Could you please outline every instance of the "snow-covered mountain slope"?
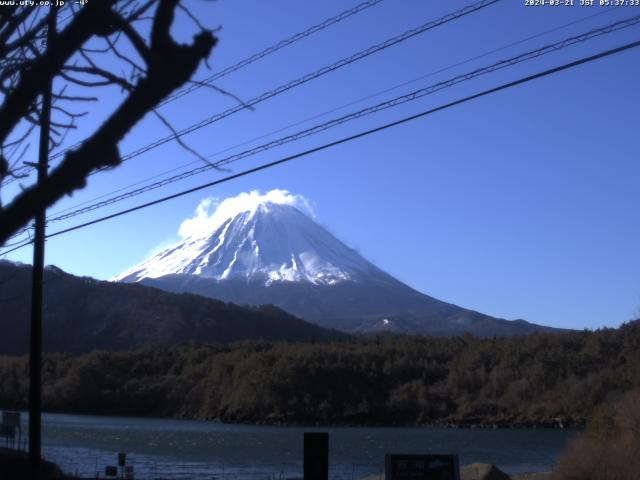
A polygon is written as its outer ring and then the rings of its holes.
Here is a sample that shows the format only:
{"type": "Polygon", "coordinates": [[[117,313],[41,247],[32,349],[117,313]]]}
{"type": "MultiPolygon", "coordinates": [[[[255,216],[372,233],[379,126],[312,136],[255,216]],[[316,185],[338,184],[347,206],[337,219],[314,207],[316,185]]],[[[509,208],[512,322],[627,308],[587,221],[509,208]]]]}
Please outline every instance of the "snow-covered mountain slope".
{"type": "Polygon", "coordinates": [[[299,209],[288,192],[273,191],[263,195],[252,192],[221,203],[212,215],[200,210],[198,216],[185,222],[181,228],[184,239],[113,279],[124,282],[138,282],[168,291],[193,293],[243,305],[273,304],[296,316],[323,326],[354,332],[386,330],[399,332],[447,335],[469,332],[482,336],[523,334],[548,328],[521,321],[514,322],[495,318],[436,299],[415,290],[379,269],[343,243],[299,209]]]}
{"type": "Polygon", "coordinates": [[[354,279],[362,275],[386,275],[340,241],[305,214],[293,206],[266,201],[225,220],[212,231],[197,236],[189,237],[114,278],[114,280],[128,282],[174,274],[196,275],[220,281],[241,279],[248,280],[259,280],[266,285],[279,281],[306,282],[318,285],[329,285],[354,279]]]}

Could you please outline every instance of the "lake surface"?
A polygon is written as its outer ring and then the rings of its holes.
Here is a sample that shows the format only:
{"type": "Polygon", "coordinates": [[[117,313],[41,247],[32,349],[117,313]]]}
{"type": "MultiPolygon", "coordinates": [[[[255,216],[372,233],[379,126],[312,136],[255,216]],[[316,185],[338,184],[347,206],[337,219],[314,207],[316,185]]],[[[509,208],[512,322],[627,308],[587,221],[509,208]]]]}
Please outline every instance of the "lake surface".
{"type": "Polygon", "coordinates": [[[331,478],[349,480],[384,471],[384,453],[459,453],[461,465],[476,462],[493,463],[509,473],[551,470],[554,461],[568,443],[580,431],[569,429],[451,429],[429,428],[354,428],[350,427],[330,428],[278,427],[234,425],[198,421],[53,414],[43,414],[43,451],[46,458],[55,461],[67,472],[87,476],[104,475],[104,466],[117,464],[116,455],[119,451],[128,452],[128,462],[135,467],[136,478],[199,479],[239,480],[265,478],[280,480],[302,477],[303,431],[328,431],[329,437],[331,478]]]}

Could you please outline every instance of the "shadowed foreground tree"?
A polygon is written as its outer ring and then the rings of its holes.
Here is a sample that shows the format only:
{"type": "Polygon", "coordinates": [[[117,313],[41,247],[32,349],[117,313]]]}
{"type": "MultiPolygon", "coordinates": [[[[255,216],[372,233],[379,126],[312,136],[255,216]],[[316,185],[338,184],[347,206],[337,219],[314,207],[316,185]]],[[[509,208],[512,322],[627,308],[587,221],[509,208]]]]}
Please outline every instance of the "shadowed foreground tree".
{"type": "MultiPolygon", "coordinates": [[[[65,135],[86,112],[74,112],[75,105],[96,101],[94,89],[118,87],[127,94],[98,128],[65,153],[61,161],[50,173],[45,182],[25,189],[6,206],[0,208],[0,245],[24,228],[37,212],[85,185],[88,175],[95,171],[118,166],[121,162],[118,144],[138,122],[172,92],[189,81],[200,64],[207,59],[217,40],[212,31],[204,28],[178,0],[92,0],[83,6],[67,6],[60,10],[19,6],[1,7],[0,15],[0,182],[7,183],[23,176],[26,167],[19,164],[29,146],[28,139],[38,125],[42,104],[41,97],[50,82],[55,79],[52,110],[54,117],[51,123],[50,150],[60,147],[65,135]],[[189,44],[181,44],[175,41],[170,32],[177,11],[188,16],[200,30],[189,44]],[[50,15],[59,15],[63,20],[50,46],[44,42],[50,15]],[[128,74],[118,74],[126,67],[128,74]]],[[[171,128],[157,112],[160,119],[171,128]]]]}
{"type": "Polygon", "coordinates": [[[554,480],[637,480],[640,476],[640,390],[632,390],[614,401],[601,405],[588,420],[586,431],[571,443],[556,465],[554,480]]]}

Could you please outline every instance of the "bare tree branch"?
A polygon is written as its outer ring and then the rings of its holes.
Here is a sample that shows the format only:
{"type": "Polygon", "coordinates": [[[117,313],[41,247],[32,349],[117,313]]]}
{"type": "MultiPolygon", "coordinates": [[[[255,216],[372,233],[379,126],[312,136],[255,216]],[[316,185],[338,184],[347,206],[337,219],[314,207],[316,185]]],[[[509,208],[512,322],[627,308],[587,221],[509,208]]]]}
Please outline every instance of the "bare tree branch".
{"type": "MultiPolygon", "coordinates": [[[[79,86],[88,87],[118,85],[129,93],[106,121],[75,150],[68,151],[59,165],[54,168],[44,183],[27,188],[0,212],[0,245],[29,222],[34,212],[85,186],[87,176],[95,170],[114,167],[122,163],[117,145],[141,119],[171,93],[189,80],[201,62],[207,58],[217,41],[211,32],[203,31],[195,35],[191,44],[183,45],[176,43],[169,33],[179,0],[158,0],[148,44],[113,8],[117,0],[94,0],[78,11],[72,21],[56,38],[55,49],[49,48],[31,63],[30,68],[21,71],[19,81],[6,97],[0,109],[0,144],[4,143],[18,122],[30,119],[38,95],[47,79],[59,76],[79,86]],[[67,63],[75,53],[82,57],[80,51],[90,38],[98,36],[105,39],[121,30],[143,59],[146,68],[139,67],[141,76],[132,83],[105,69],[100,68],[93,60],[86,66],[67,63]]],[[[73,115],[70,122],[54,121],[53,125],[66,130],[75,127],[73,115]]],[[[149,10],[151,2],[147,2],[138,12],[149,10]]]]}
{"type": "Polygon", "coordinates": [[[35,100],[37,96],[60,70],[68,59],[90,38],[103,32],[105,28],[102,22],[116,0],[95,0],[90,2],[77,14],[68,27],[57,35],[55,48],[49,47],[43,55],[33,61],[29,69],[23,69],[19,82],[13,90],[4,100],[0,109],[0,143],[3,143],[17,123],[27,114],[29,107],[35,100]]]}
{"type": "Polygon", "coordinates": [[[98,67],[89,67],[69,66],[65,66],[62,71],[64,72],[69,71],[91,75],[99,76],[105,79],[106,83],[101,85],[113,84],[121,86],[124,90],[131,90],[135,87],[126,80],[108,71],[98,67]]]}
{"type": "Polygon", "coordinates": [[[206,164],[213,166],[207,159],[194,149],[189,146],[181,139],[179,134],[166,118],[158,112],[159,111],[154,107],[153,112],[160,120],[174,135],[178,144],[198,158],[200,160],[206,164]]]}

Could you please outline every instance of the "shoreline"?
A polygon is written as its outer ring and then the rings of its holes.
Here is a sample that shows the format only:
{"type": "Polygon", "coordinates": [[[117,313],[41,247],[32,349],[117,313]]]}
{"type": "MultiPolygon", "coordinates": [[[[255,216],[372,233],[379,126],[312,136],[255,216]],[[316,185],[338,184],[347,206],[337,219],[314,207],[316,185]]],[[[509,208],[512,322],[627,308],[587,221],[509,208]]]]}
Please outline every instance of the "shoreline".
{"type": "MultiPolygon", "coordinates": [[[[48,422],[54,427],[62,425],[73,430],[77,427],[100,431],[105,425],[117,429],[133,427],[142,431],[152,430],[158,426],[162,427],[163,421],[186,420],[182,427],[178,422],[166,425],[167,430],[180,429],[199,435],[218,436],[228,431],[232,436],[245,431],[244,435],[255,435],[264,442],[264,435],[284,435],[288,438],[301,436],[304,428],[312,431],[325,428],[331,437],[340,438],[363,439],[363,445],[368,445],[363,438],[375,437],[386,438],[385,429],[369,431],[363,430],[359,427],[354,428],[355,436],[347,431],[350,427],[342,425],[338,426],[314,425],[287,425],[292,430],[277,432],[283,426],[248,424],[233,424],[218,422],[212,419],[208,421],[157,417],[130,417],[51,412],[45,412],[49,418],[44,420],[45,428],[48,422]],[[132,420],[137,419],[139,424],[132,420]],[[201,428],[196,424],[202,424],[201,428]]],[[[531,462],[527,455],[521,456],[517,447],[512,454],[512,461],[503,462],[504,458],[487,451],[481,452],[470,444],[458,441],[453,443],[450,452],[459,454],[461,460],[466,459],[460,468],[469,466],[468,461],[484,462],[492,462],[507,475],[510,480],[550,480],[549,476],[544,476],[555,463],[561,451],[553,452],[545,462],[531,462]],[[503,464],[506,470],[502,470],[503,464]]],[[[399,435],[403,438],[411,438],[416,435],[420,438],[445,438],[449,435],[454,435],[458,438],[483,438],[493,446],[492,438],[502,438],[500,432],[482,434],[479,430],[475,435],[471,429],[460,428],[457,434],[449,434],[444,431],[453,427],[439,427],[441,431],[429,430],[424,426],[411,426],[404,431],[398,430],[390,435],[399,435]],[[415,435],[408,429],[416,429],[415,435]],[[421,428],[425,428],[422,432],[417,431],[421,428]]],[[[527,437],[536,438],[535,429],[521,429],[515,438],[527,437]]],[[[548,429],[550,433],[554,430],[567,439],[580,435],[577,431],[567,431],[563,434],[556,429],[548,429]]],[[[126,451],[136,452],[137,444],[129,443],[126,451]]],[[[461,476],[461,480],[475,480],[475,475],[468,478],[461,476]]],[[[147,452],[143,454],[164,455],[163,451],[159,453],[147,452]]],[[[94,456],[102,458],[98,452],[94,456]]],[[[509,429],[502,429],[503,433],[509,429]]],[[[93,446],[90,448],[101,448],[93,446]]]]}
{"type": "MultiPolygon", "coordinates": [[[[154,420],[178,420],[217,423],[223,425],[230,425],[264,427],[295,428],[414,428],[453,429],[512,430],[516,429],[523,430],[582,430],[586,427],[584,422],[560,422],[556,421],[526,422],[493,422],[449,421],[422,423],[400,423],[378,422],[373,421],[359,423],[355,422],[329,423],[314,421],[285,421],[278,419],[263,418],[246,421],[213,417],[203,418],[182,415],[164,416],[145,415],[133,413],[96,412],[86,411],[54,410],[45,410],[41,414],[72,415],[77,416],[145,419],[154,420]]],[[[24,418],[28,418],[28,409],[17,409],[24,418]]],[[[17,410],[0,407],[0,411],[17,410]]]]}
{"type": "MultiPolygon", "coordinates": [[[[507,474],[494,465],[482,463],[473,463],[468,465],[464,465],[460,467],[460,476],[461,480],[470,480],[473,478],[478,478],[478,475],[493,473],[489,478],[494,478],[493,475],[499,474],[501,479],[503,474],[510,480],[552,480],[552,472],[532,472],[516,474],[507,474]]],[[[0,477],[15,478],[24,478],[30,474],[30,467],[28,461],[28,457],[26,452],[0,447],[0,477]]],[[[81,477],[64,472],[60,465],[56,462],[44,460],[43,463],[43,478],[54,480],[74,480],[89,477],[81,477]]],[[[378,474],[369,475],[359,478],[359,480],[384,480],[386,475],[382,472],[378,474]]]]}

